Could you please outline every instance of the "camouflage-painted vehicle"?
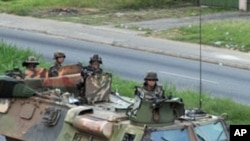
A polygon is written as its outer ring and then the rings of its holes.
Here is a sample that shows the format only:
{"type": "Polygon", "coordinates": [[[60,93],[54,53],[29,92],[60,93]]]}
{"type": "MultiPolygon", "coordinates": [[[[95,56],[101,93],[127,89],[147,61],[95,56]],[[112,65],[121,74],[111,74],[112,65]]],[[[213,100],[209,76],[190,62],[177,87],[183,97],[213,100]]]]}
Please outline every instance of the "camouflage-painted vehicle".
{"type": "MultiPolygon", "coordinates": [[[[26,79],[46,78],[48,78],[48,70],[45,68],[35,68],[33,71],[29,70],[25,70],[23,73],[22,70],[20,68],[16,67],[15,67],[11,70],[9,70],[5,71],[5,75],[15,78],[26,79]]],[[[62,76],[74,74],[80,74],[82,66],[81,62],[76,64],[72,64],[66,65],[61,67],[58,73],[59,76],[62,76]]]]}
{"type": "Polygon", "coordinates": [[[58,73],[60,75],[57,77],[48,77],[48,70],[45,68],[37,68],[33,71],[26,71],[23,73],[19,68],[15,68],[11,70],[5,72],[6,75],[17,79],[21,79],[28,85],[32,88],[39,91],[46,89],[50,89],[57,88],[65,92],[76,93],[77,93],[76,84],[80,82],[82,78],[80,73],[81,71],[82,64],[70,64],[72,65],[68,65],[62,66],[58,73]]]}
{"type": "Polygon", "coordinates": [[[84,97],[86,101],[85,105],[74,105],[79,100],[67,93],[62,93],[58,90],[54,90],[39,92],[33,90],[21,81],[7,77],[0,77],[0,95],[1,99],[0,108],[0,134],[5,136],[6,140],[15,141],[228,141],[229,137],[227,127],[223,118],[207,114],[199,110],[185,110],[183,100],[179,98],[156,99],[144,100],[137,97],[133,99],[122,97],[115,93],[110,93],[111,79],[111,75],[107,74],[89,77],[86,81],[86,87],[84,97]]]}

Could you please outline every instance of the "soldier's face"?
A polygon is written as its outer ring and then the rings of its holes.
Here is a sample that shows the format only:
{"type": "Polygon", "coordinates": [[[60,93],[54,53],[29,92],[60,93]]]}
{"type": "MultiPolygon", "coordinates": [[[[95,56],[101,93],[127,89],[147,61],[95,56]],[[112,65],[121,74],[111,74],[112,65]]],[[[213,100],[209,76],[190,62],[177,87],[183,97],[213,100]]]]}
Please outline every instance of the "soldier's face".
{"type": "Polygon", "coordinates": [[[27,67],[28,69],[33,70],[36,68],[36,65],[31,63],[32,64],[28,64],[27,67]]]}
{"type": "Polygon", "coordinates": [[[64,61],[64,57],[58,57],[57,59],[58,63],[62,64],[64,61]]]}
{"type": "Polygon", "coordinates": [[[95,70],[99,69],[99,62],[93,62],[91,65],[91,67],[95,70]]]}
{"type": "Polygon", "coordinates": [[[153,87],[155,86],[156,82],[156,80],[150,79],[148,80],[147,81],[148,86],[153,87]]]}

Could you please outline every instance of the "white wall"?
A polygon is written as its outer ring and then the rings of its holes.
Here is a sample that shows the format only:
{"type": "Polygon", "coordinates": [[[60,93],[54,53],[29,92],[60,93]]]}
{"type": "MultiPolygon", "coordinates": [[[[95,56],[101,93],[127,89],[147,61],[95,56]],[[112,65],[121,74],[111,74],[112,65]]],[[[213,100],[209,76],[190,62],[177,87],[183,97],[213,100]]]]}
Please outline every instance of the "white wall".
{"type": "Polygon", "coordinates": [[[247,0],[239,0],[239,10],[242,11],[247,11],[247,0]]]}

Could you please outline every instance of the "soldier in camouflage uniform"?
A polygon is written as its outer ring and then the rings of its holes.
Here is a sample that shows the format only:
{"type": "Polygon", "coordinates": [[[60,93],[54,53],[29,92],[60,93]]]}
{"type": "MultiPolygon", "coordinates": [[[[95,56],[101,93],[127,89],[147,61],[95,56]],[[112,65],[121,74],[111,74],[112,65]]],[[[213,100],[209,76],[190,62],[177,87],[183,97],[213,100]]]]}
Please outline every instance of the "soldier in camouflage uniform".
{"type": "Polygon", "coordinates": [[[160,99],[164,99],[165,97],[165,93],[162,86],[158,85],[157,82],[158,80],[156,72],[148,72],[145,77],[144,79],[144,83],[143,86],[136,86],[135,95],[136,95],[142,99],[151,100],[156,98],[160,99]]]}
{"type": "Polygon", "coordinates": [[[89,61],[89,65],[84,67],[83,67],[81,72],[82,76],[86,77],[86,75],[90,75],[91,73],[91,75],[96,74],[102,74],[103,71],[101,67],[100,69],[100,64],[102,64],[102,59],[98,54],[94,54],[90,59],[89,61]]]}
{"type": "Polygon", "coordinates": [[[80,93],[80,96],[81,94],[83,98],[84,97],[85,85],[86,78],[91,75],[102,74],[104,69],[100,68],[100,64],[102,64],[102,59],[98,54],[94,54],[90,59],[89,61],[89,65],[87,66],[82,67],[81,74],[82,78],[81,82],[79,82],[76,86],[80,93]]]}
{"type": "Polygon", "coordinates": [[[54,77],[58,76],[58,72],[62,65],[62,63],[63,63],[66,56],[63,52],[55,52],[54,55],[55,62],[53,66],[50,67],[49,72],[49,77],[54,77]]]}

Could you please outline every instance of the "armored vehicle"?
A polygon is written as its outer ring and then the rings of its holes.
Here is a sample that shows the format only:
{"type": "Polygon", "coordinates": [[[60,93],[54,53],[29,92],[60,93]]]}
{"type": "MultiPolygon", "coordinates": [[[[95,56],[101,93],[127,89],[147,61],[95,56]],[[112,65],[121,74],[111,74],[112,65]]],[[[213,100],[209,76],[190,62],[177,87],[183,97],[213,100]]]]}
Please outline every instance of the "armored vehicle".
{"type": "Polygon", "coordinates": [[[81,75],[81,70],[82,64],[69,64],[71,65],[66,65],[61,67],[58,73],[59,75],[56,77],[48,77],[48,70],[45,68],[36,68],[35,70],[31,71],[26,71],[23,73],[19,68],[15,68],[11,70],[5,71],[5,75],[12,77],[16,79],[21,79],[28,85],[32,88],[38,91],[40,91],[46,89],[57,88],[63,91],[65,91],[73,93],[77,93],[76,86],[76,84],[80,82],[82,78],[81,75]]]}
{"type": "Polygon", "coordinates": [[[47,91],[36,91],[20,80],[5,76],[0,76],[0,95],[1,99],[0,108],[0,133],[6,140],[15,141],[228,141],[229,137],[226,124],[223,118],[205,113],[200,110],[185,110],[183,99],[170,97],[165,99],[159,99],[155,98],[147,100],[136,97],[132,99],[124,97],[110,91],[111,81],[111,75],[107,74],[98,76],[93,76],[86,78],[85,88],[85,92],[83,96],[85,100],[83,104],[75,104],[82,99],[75,97],[68,93],[63,93],[56,89],[52,89],[47,91]]]}

